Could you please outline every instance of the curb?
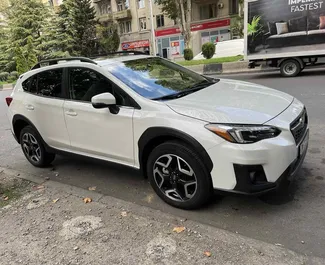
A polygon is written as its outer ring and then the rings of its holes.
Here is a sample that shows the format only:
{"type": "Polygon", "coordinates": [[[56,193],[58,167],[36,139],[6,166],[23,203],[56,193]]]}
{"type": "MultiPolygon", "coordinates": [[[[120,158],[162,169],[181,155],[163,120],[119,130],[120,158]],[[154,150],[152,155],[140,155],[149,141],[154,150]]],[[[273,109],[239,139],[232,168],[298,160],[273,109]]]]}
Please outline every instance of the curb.
{"type": "Polygon", "coordinates": [[[8,90],[12,90],[14,88],[15,84],[2,84],[4,85],[0,85],[0,91],[8,90]]]}
{"type": "Polygon", "coordinates": [[[206,75],[231,74],[240,73],[256,73],[277,70],[274,68],[264,67],[262,66],[251,69],[248,67],[248,63],[245,61],[240,61],[238,62],[221,63],[215,64],[198,65],[190,66],[184,66],[187,68],[198,73],[206,75]]]}

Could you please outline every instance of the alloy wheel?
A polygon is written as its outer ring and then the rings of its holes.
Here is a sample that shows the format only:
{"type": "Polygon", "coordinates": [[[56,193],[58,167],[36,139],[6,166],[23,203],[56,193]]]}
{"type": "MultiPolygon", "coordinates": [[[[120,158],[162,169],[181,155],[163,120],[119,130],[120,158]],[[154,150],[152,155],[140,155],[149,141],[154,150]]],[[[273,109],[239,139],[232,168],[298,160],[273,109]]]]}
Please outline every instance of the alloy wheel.
{"type": "Polygon", "coordinates": [[[197,189],[197,179],[195,173],[189,164],[185,160],[180,157],[176,155],[171,154],[167,154],[158,158],[154,164],[153,171],[154,180],[161,191],[166,196],[170,199],[183,202],[189,200],[194,197],[197,189]]]}
{"type": "Polygon", "coordinates": [[[30,133],[24,133],[22,137],[22,141],[23,141],[22,145],[25,155],[32,161],[36,163],[38,163],[41,159],[41,149],[39,144],[35,137],[30,133]]]}

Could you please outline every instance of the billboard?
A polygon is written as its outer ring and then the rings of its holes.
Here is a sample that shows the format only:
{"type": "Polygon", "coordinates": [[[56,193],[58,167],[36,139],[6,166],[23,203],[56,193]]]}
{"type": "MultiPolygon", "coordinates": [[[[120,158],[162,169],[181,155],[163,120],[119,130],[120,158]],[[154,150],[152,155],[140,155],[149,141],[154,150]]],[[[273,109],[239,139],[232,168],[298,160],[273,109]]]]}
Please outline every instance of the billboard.
{"type": "Polygon", "coordinates": [[[318,55],[325,54],[325,0],[247,0],[245,5],[246,9],[245,31],[246,41],[246,51],[248,59],[261,59],[274,58],[284,56],[318,55]]]}

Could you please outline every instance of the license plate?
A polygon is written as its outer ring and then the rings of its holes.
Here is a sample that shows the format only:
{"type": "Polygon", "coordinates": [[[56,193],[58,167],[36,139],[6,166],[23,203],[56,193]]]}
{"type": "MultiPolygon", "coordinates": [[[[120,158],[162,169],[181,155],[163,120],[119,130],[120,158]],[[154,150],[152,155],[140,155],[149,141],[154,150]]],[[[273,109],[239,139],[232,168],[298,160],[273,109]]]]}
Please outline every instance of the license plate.
{"type": "Polygon", "coordinates": [[[302,142],[299,147],[299,156],[303,156],[306,151],[308,147],[309,133],[308,131],[304,138],[302,142]]]}

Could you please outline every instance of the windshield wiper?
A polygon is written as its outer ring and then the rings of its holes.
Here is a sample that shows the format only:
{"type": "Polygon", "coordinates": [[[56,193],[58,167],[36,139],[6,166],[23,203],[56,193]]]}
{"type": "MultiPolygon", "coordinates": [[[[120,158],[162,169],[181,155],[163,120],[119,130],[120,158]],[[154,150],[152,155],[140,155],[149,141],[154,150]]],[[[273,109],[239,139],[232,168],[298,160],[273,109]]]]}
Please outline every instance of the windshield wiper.
{"type": "Polygon", "coordinates": [[[186,96],[187,95],[198,91],[205,88],[218,82],[219,80],[214,81],[210,81],[204,80],[200,82],[195,84],[195,85],[189,87],[182,91],[168,95],[156,98],[151,99],[153,100],[163,100],[174,99],[186,96]]]}

